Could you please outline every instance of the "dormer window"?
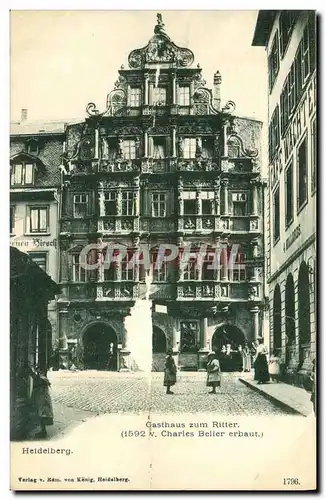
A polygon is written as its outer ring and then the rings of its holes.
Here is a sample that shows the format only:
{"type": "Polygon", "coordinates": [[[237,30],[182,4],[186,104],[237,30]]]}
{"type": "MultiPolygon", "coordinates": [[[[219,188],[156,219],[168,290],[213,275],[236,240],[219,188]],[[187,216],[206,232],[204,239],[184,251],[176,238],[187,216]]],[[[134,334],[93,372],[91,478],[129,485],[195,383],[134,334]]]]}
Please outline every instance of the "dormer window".
{"type": "Polygon", "coordinates": [[[140,107],[141,105],[141,88],[139,87],[132,87],[130,88],[129,101],[129,105],[132,107],[140,107]]]}
{"type": "Polygon", "coordinates": [[[32,140],[28,142],[27,147],[27,151],[29,154],[38,155],[39,151],[39,147],[37,141],[33,140],[32,140]]]}
{"type": "Polygon", "coordinates": [[[33,183],[34,171],[35,165],[31,163],[17,163],[12,166],[11,177],[11,185],[20,186],[28,185],[32,185],[33,183]]]}

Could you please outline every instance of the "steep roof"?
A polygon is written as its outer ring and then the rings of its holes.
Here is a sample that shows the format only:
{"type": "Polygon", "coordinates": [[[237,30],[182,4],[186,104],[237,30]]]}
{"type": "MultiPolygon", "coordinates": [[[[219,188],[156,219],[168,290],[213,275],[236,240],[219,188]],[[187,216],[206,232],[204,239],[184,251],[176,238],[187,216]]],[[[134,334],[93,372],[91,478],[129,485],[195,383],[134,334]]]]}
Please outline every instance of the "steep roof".
{"type": "Polygon", "coordinates": [[[278,11],[276,10],[260,10],[257,18],[252,45],[253,46],[266,46],[269,38],[274,21],[278,11]]]}

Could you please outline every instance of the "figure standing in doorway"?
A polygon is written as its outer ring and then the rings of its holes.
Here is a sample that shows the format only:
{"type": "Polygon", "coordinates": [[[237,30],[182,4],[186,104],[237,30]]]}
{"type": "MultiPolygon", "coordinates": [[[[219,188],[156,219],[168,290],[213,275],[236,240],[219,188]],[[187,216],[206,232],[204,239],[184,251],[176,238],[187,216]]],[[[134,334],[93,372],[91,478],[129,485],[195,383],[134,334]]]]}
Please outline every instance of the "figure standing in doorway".
{"type": "Polygon", "coordinates": [[[269,374],[268,369],[267,356],[268,352],[266,347],[264,344],[263,337],[257,340],[259,344],[256,353],[256,357],[254,365],[255,371],[255,380],[257,380],[258,384],[261,384],[269,381],[269,374]]]}
{"type": "Polygon", "coordinates": [[[250,372],[251,370],[251,353],[247,342],[246,341],[242,350],[243,366],[243,371],[246,372],[250,372]]]}
{"type": "Polygon", "coordinates": [[[173,394],[170,387],[176,384],[176,374],[177,370],[173,356],[173,352],[171,348],[167,352],[167,356],[165,361],[164,380],[163,385],[167,388],[166,393],[167,394],[173,394]]]}

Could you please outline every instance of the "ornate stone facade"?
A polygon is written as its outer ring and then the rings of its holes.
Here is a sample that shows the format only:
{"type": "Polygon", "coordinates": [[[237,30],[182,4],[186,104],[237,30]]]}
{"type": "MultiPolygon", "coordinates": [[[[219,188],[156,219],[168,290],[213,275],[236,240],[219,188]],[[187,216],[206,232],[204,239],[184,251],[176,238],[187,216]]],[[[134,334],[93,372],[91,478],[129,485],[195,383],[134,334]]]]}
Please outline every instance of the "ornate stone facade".
{"type": "Polygon", "coordinates": [[[228,263],[235,248],[234,267],[210,270],[208,251],[200,265],[182,266],[181,253],[153,273],[149,297],[153,302],[153,337],[154,369],[162,369],[162,357],[167,347],[172,347],[182,367],[200,369],[202,356],[220,341],[222,332],[226,331],[233,342],[250,341],[261,334],[264,299],[264,272],[256,277],[254,284],[248,285],[254,273],[253,268],[246,267],[247,262],[263,269],[263,185],[260,173],[260,122],[234,116],[234,103],[230,101],[221,108],[219,93],[221,78],[218,72],[214,75],[214,90],[207,89],[201,68],[192,66],[194,56],[190,50],[176,46],[165,32],[162,16],[158,16],[153,36],[146,47],[132,51],[128,57],[129,69],[121,68],[115,87],[108,96],[106,109],[101,113],[93,102],[87,106],[87,117],[84,123],[67,127],[67,170],[62,197],[61,233],[65,244],[61,246],[61,280],[66,286],[61,306],[69,311],[66,321],[67,334],[83,349],[90,340],[89,333],[96,322],[109,332],[106,336],[123,350],[124,369],[132,354],[124,326],[124,319],[137,300],[144,295],[146,273],[138,261],[128,268],[125,261],[106,267],[104,261],[110,250],[97,251],[97,263],[102,263],[92,279],[77,262],[82,248],[95,241],[100,245],[114,244],[126,249],[125,256],[132,260],[142,246],[151,248],[151,262],[157,262],[159,245],[190,245],[195,255],[203,244],[219,255],[225,251],[228,263]]]}

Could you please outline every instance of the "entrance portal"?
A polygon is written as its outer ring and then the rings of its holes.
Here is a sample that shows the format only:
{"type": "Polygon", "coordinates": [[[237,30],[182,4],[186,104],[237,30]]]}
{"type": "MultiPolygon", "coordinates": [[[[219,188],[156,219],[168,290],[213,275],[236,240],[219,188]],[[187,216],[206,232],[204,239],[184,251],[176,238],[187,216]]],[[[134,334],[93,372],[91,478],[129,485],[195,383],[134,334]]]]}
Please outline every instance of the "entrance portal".
{"type": "Polygon", "coordinates": [[[243,347],[246,340],[244,333],[237,326],[226,324],[217,328],[214,333],[212,340],[212,350],[217,353],[220,363],[222,371],[242,371],[242,356],[239,350],[239,344],[243,347]]]}
{"type": "Polygon", "coordinates": [[[117,371],[117,337],[115,331],[110,327],[100,322],[89,327],[86,331],[83,338],[84,350],[83,356],[84,360],[84,368],[87,369],[106,370],[117,371]]]}

